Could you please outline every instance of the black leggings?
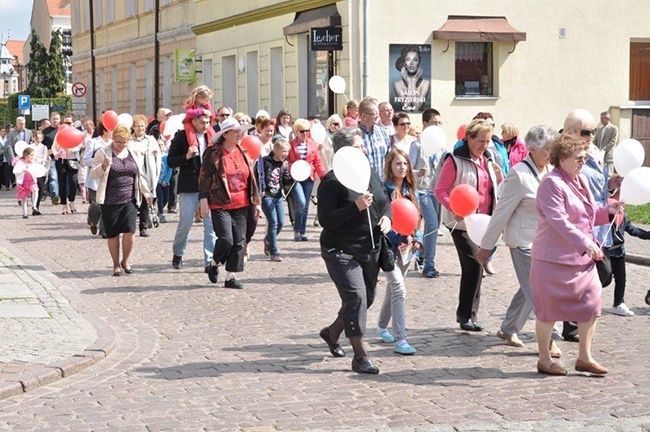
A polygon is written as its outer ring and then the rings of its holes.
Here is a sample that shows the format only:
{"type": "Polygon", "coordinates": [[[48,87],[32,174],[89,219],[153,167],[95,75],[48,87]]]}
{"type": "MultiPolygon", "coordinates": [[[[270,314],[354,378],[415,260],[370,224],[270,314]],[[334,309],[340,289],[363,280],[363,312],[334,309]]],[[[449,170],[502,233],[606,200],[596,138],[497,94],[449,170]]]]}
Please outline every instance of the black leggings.
{"type": "Polygon", "coordinates": [[[610,256],[612,271],[615,283],[614,290],[614,302],[613,306],[615,307],[619,305],[624,302],[624,297],[626,285],[626,276],[625,257],[616,257],[610,256]]]}

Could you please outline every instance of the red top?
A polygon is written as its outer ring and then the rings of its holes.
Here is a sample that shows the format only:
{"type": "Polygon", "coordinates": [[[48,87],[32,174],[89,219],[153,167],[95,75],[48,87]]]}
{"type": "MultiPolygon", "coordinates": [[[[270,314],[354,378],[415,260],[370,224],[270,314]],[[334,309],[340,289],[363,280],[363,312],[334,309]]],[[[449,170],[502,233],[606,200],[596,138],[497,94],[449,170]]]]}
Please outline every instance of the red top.
{"type": "Polygon", "coordinates": [[[222,160],[231,198],[231,203],[223,205],[210,205],[210,209],[219,209],[230,210],[239,209],[250,205],[248,186],[250,171],[249,167],[241,151],[236,148],[230,153],[224,148],[222,148],[222,160]]]}

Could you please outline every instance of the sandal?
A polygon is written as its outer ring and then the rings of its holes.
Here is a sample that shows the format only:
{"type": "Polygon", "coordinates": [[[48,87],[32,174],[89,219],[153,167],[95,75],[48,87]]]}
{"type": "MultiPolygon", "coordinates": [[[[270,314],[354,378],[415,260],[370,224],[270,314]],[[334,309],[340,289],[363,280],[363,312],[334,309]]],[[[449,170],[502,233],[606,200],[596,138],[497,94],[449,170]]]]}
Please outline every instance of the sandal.
{"type": "Polygon", "coordinates": [[[127,268],[124,263],[123,260],[120,264],[126,274],[132,274],[133,272],[132,268],[131,267],[127,268]]]}

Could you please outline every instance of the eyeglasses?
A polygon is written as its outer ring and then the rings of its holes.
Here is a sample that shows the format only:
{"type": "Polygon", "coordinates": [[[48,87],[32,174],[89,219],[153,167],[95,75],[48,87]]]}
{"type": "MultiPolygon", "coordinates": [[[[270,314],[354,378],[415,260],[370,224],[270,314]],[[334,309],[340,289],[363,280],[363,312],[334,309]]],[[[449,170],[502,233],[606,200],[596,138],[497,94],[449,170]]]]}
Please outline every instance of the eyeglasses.
{"type": "Polygon", "coordinates": [[[219,114],[218,115],[218,116],[223,118],[231,116],[230,115],[230,113],[221,113],[219,114]]]}
{"type": "Polygon", "coordinates": [[[331,124],[334,126],[340,126],[340,123],[334,122],[331,124]]]}
{"type": "Polygon", "coordinates": [[[580,131],[580,135],[583,137],[587,137],[593,135],[595,135],[595,129],[591,129],[593,130],[582,130],[580,131]]]}
{"type": "Polygon", "coordinates": [[[71,125],[73,125],[73,122],[69,121],[68,122],[64,122],[64,124],[71,125]]]}
{"type": "Polygon", "coordinates": [[[376,112],[371,113],[365,112],[366,113],[362,113],[362,114],[370,116],[374,118],[378,117],[378,113],[376,112]]]}
{"type": "Polygon", "coordinates": [[[127,144],[127,141],[113,140],[114,143],[117,144],[123,145],[127,144]]]}
{"type": "Polygon", "coordinates": [[[588,157],[587,155],[582,155],[584,156],[578,156],[574,157],[574,160],[579,163],[585,163],[587,161],[588,157]]]}
{"type": "Polygon", "coordinates": [[[401,123],[398,123],[398,126],[409,126],[412,124],[409,122],[405,122],[401,123]]]}
{"type": "Polygon", "coordinates": [[[309,130],[299,130],[298,132],[302,134],[305,134],[309,132],[309,130]]]}

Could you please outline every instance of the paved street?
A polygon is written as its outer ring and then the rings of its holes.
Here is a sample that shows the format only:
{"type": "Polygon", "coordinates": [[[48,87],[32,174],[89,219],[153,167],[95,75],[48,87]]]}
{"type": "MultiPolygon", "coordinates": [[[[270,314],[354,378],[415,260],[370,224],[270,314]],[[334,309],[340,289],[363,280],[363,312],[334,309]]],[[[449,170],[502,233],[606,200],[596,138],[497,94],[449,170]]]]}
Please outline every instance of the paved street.
{"type": "MultiPolygon", "coordinates": [[[[382,368],[379,376],[361,376],[350,371],[351,349],[345,342],[348,358],[332,358],[317,332],[332,321],[340,302],[319,255],[318,229],[310,225],[308,243],[294,243],[289,229],[279,236],[283,262],[271,263],[262,253],[263,220],[252,245],[253,257],[241,279],[245,290],[229,290],[209,283],[202,267],[200,225],[195,224],[183,270],[171,268],[171,244],[176,218],[173,214],[147,238],[137,238],[131,276],[111,277],[112,268],[105,240],[91,236],[85,221],[85,205],[78,205],[79,214],[65,216],[48,202],[43,205],[43,216],[23,220],[13,192],[0,192],[0,313],[0,365],[47,365],[77,355],[92,358],[63,378],[0,401],[0,430],[125,430],[134,431],[223,430],[267,431],[282,430],[385,430],[440,431],[501,430],[650,431],[650,332],[650,308],[642,301],[650,284],[650,267],[629,265],[626,304],[638,315],[628,319],[609,314],[613,295],[611,287],[604,290],[604,308],[594,342],[594,357],[611,371],[604,379],[573,372],[578,344],[559,342],[569,377],[543,377],[537,373],[533,320],[521,335],[526,348],[510,348],[494,335],[517,285],[507,249],[501,245],[496,254],[497,275],[484,279],[480,318],[487,330],[473,335],[460,330],[454,320],[459,276],[457,257],[448,233],[439,239],[437,265],[443,277],[430,280],[411,273],[407,279],[407,319],[410,343],[418,349],[416,356],[400,357],[373,337],[385,281],[381,279],[378,299],[368,315],[370,356],[382,368]],[[8,303],[24,302],[35,316],[5,317],[8,303]],[[9,284],[22,292],[22,297],[2,291],[9,284]],[[41,330],[50,337],[30,338],[41,330]],[[38,295],[39,288],[51,294],[38,295]]],[[[644,242],[629,238],[628,250],[640,253],[648,249],[644,242]]],[[[0,370],[0,382],[21,370],[0,370]]]]}

